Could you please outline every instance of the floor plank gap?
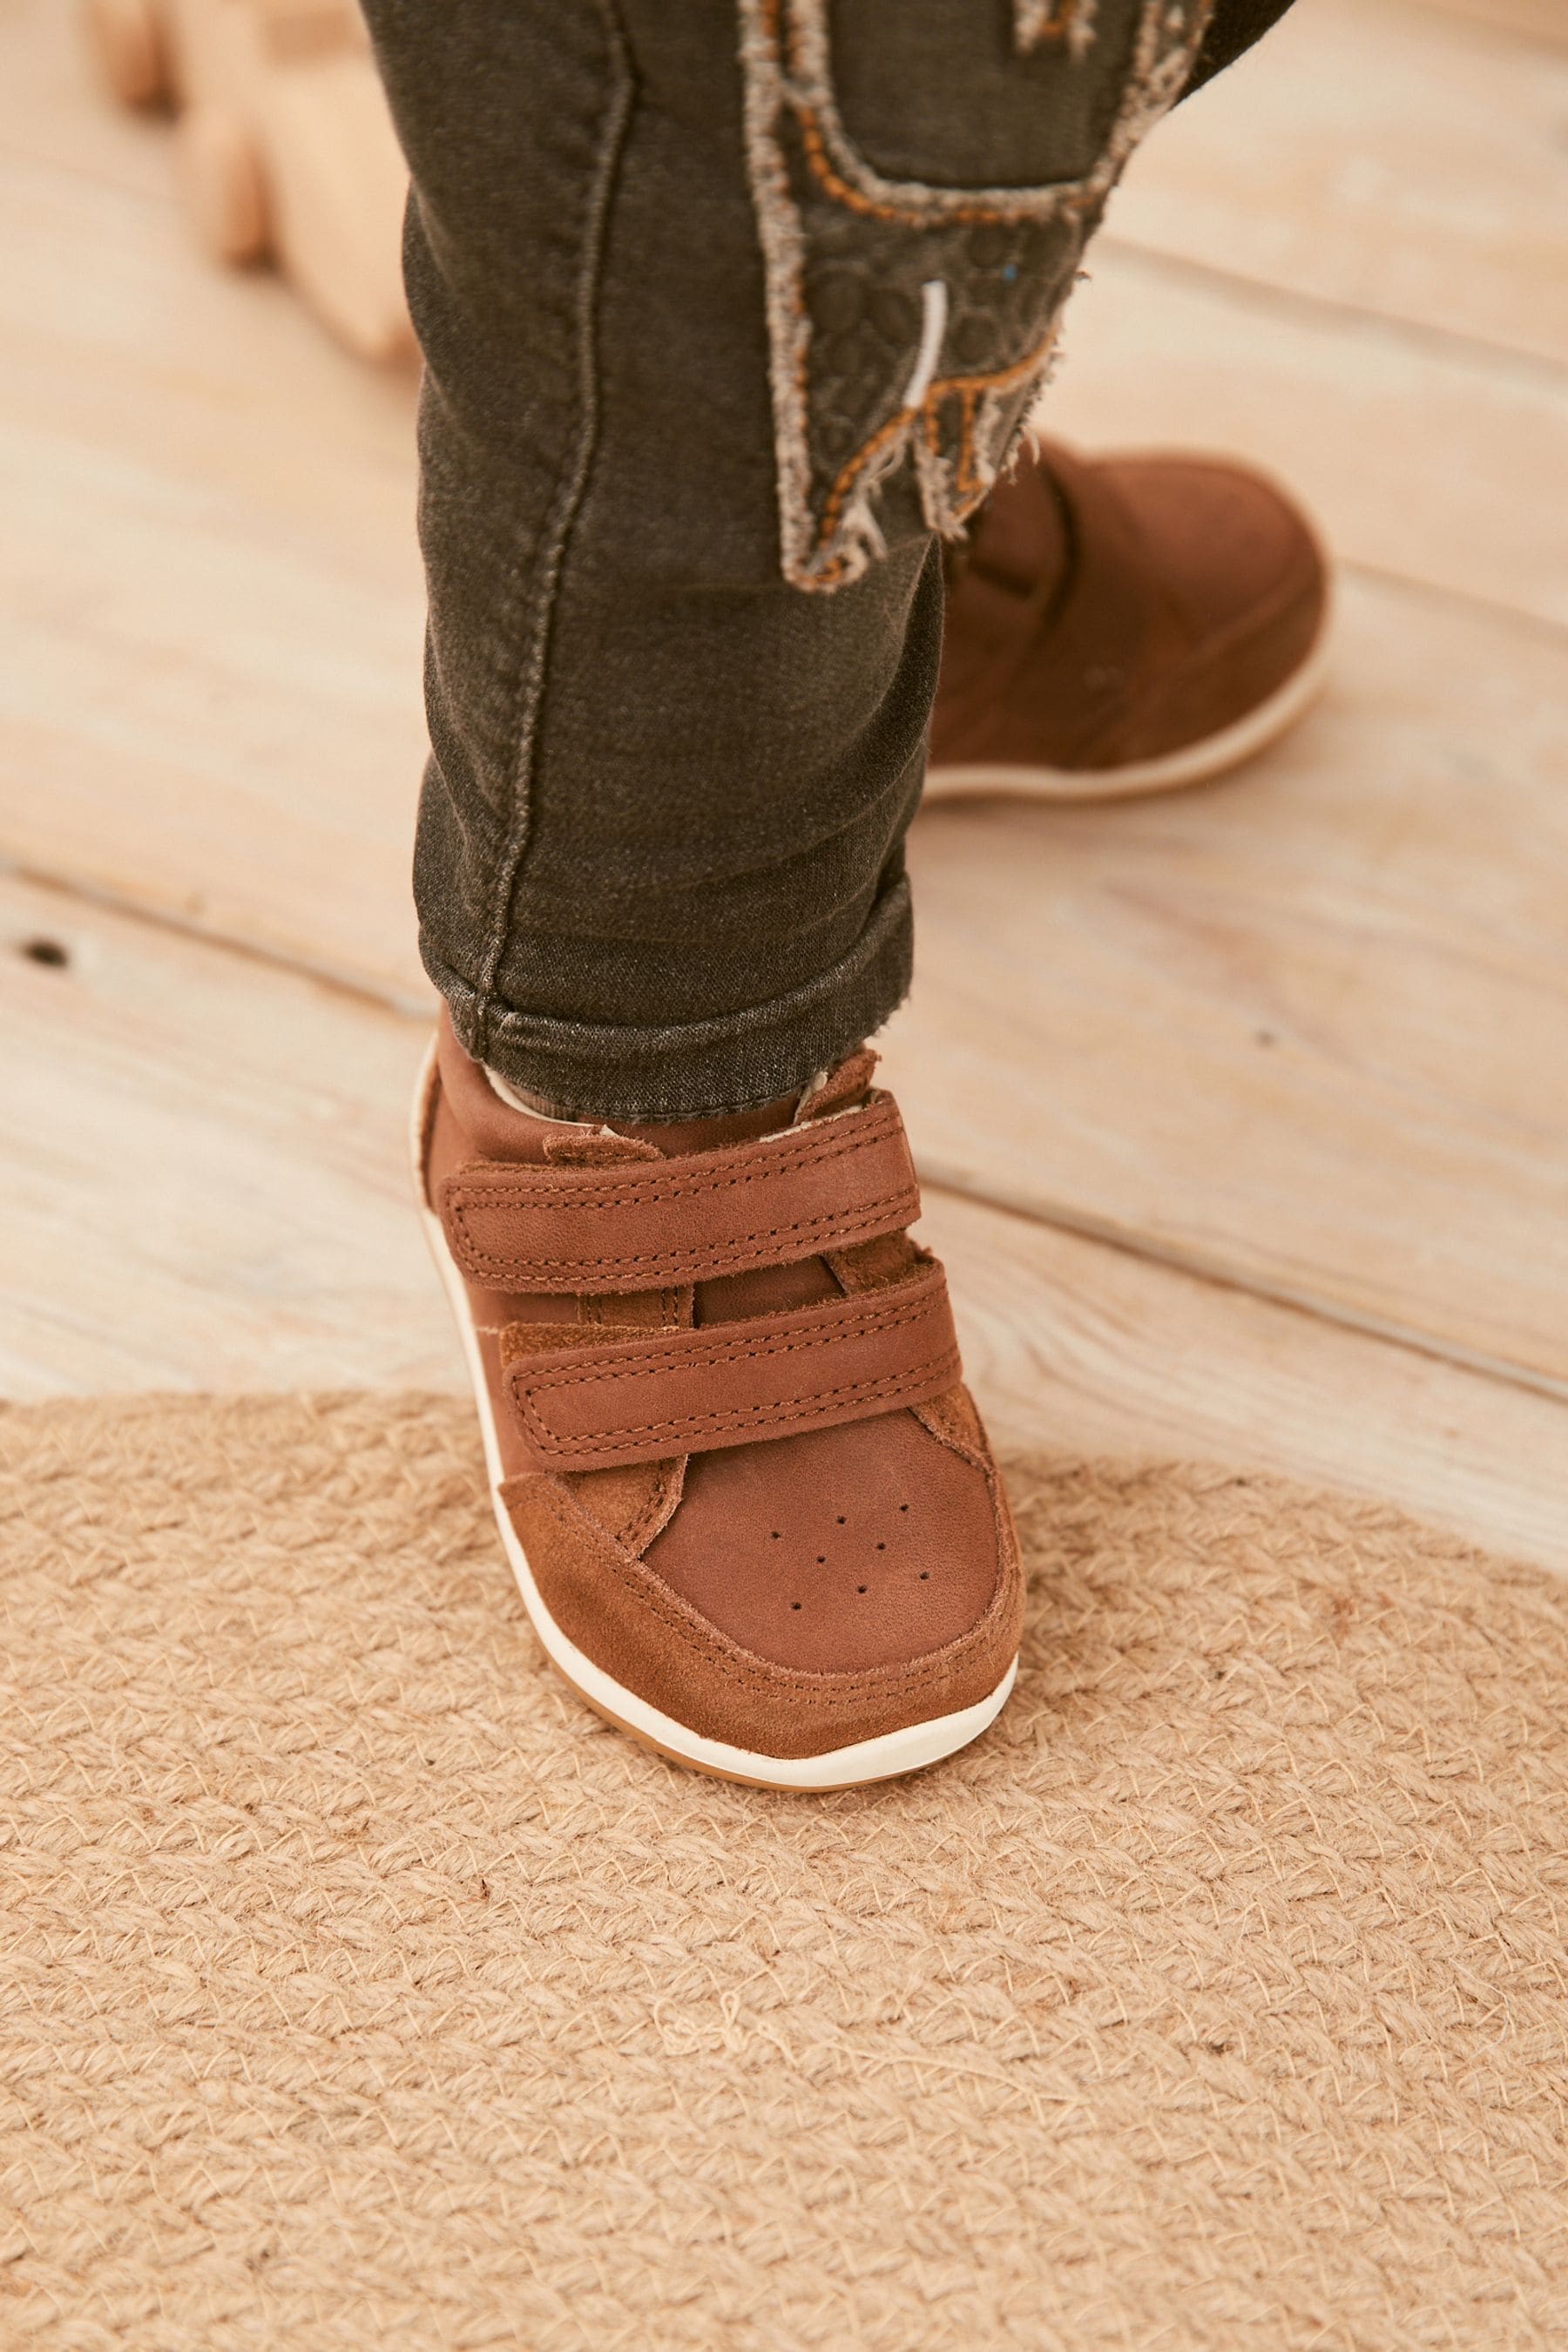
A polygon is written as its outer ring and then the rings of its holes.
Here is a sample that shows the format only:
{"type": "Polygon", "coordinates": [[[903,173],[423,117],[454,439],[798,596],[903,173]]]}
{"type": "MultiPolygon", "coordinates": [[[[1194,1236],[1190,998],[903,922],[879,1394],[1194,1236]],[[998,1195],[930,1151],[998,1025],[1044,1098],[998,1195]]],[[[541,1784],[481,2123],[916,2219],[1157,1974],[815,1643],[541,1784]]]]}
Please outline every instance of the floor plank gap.
{"type": "Polygon", "coordinates": [[[0,875],[71,903],[101,910],[312,983],[406,1021],[429,1026],[437,1003],[433,990],[425,999],[411,992],[377,984],[341,966],[273,948],[259,940],[194,920],[128,892],[116,891],[68,872],[40,868],[27,861],[12,858],[0,848],[0,875]]]}
{"type": "Polygon", "coordinates": [[[1458,613],[1471,613],[1509,627],[1516,627],[1557,646],[1568,639],[1568,620],[1561,620],[1500,597],[1424,577],[1412,572],[1358,557],[1342,556],[1336,559],[1335,571],[1342,577],[1353,577],[1458,613]]]}
{"type": "MultiPolygon", "coordinates": [[[[1092,245],[1084,282],[1093,283],[1096,263],[1110,257],[1129,271],[1147,272],[1152,279],[1204,289],[1258,313],[1299,320],[1315,320],[1366,339],[1370,342],[1430,352],[1449,362],[1470,362],[1525,386],[1568,392],[1568,364],[1534,350],[1292,285],[1236,266],[1226,266],[1152,245],[1109,226],[1092,245]]],[[[1066,340],[1067,357],[1071,354],[1071,315],[1069,311],[1066,340]]]]}
{"type": "Polygon", "coordinates": [[[956,1196],[1027,1223],[1099,1244],[1142,1262],[1419,1356],[1556,1402],[1568,1404],[1568,1381],[1351,1307],[1332,1298],[1257,1280],[1199,1252],[1187,1251],[1069,1205],[1016,1193],[990,1181],[978,1181],[917,1151],[918,1171],[922,1190],[956,1196]]]}

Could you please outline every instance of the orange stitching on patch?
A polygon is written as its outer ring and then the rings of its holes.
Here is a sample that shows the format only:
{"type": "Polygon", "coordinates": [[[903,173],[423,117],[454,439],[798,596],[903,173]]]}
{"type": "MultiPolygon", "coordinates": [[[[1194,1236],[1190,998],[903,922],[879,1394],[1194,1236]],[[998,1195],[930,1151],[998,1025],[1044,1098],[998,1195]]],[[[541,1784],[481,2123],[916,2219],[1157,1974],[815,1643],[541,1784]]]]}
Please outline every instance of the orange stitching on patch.
{"type": "Polygon", "coordinates": [[[911,1186],[865,1199],[852,1217],[839,1208],[784,1223],[751,1229],[721,1244],[671,1244],[656,1251],[604,1253],[593,1257],[489,1250],[475,1240],[468,1221],[469,1209],[509,1205],[509,1194],[474,1191],[467,1201],[450,1208],[451,1239],[460,1244],[459,1262],[478,1276],[518,1274],[553,1284],[579,1276],[612,1274],[634,1278],[647,1286],[688,1277],[712,1278],[714,1271],[737,1272],[748,1265],[795,1263],[772,1255],[781,1245],[812,1256],[818,1250],[803,1246],[841,1230],[848,1239],[872,1239],[913,1221],[919,1213],[917,1191],[911,1186]]]}
{"type": "MultiPolygon", "coordinates": [[[[615,1331],[605,1349],[584,1341],[581,1367],[563,1370],[551,1361],[518,1355],[506,1365],[506,1393],[538,1456],[549,1462],[568,1452],[653,1442],[656,1453],[689,1450],[689,1442],[767,1427],[775,1432],[843,1402],[907,1402],[910,1388],[940,1372],[949,1384],[960,1377],[960,1363],[941,1268],[934,1263],[881,1292],[881,1305],[830,1321],[826,1328],[760,1337],[745,1326],[715,1326],[710,1332],[652,1335],[646,1339],[615,1331]],[[640,1423],[615,1418],[616,1389],[692,1369],[711,1371],[778,1359],[829,1356],[845,1342],[922,1328],[935,1321],[918,1360],[871,1377],[811,1385],[811,1373],[801,1373],[795,1396],[697,1412],[689,1410],[640,1423]],[[586,1387],[609,1391],[594,1427],[572,1436],[553,1427],[547,1415],[552,1394],[586,1387]]],[[[856,1306],[877,1295],[857,1294],[856,1306]]]]}
{"type": "Polygon", "coordinates": [[[960,419],[959,457],[955,478],[958,489],[963,494],[979,495],[982,486],[974,464],[974,432],[976,393],[971,388],[960,392],[960,419]]]}
{"type": "MultiPolygon", "coordinates": [[[[826,193],[847,208],[864,215],[902,225],[923,222],[924,215],[914,204],[900,208],[866,197],[845,182],[828,159],[814,111],[800,99],[791,98],[808,164],[826,193]]],[[[942,210],[941,223],[994,224],[1029,217],[1031,206],[998,207],[968,205],[942,210]]]]}
{"type": "Polygon", "coordinates": [[[840,507],[851,486],[855,476],[876,454],[880,447],[904,429],[910,412],[900,410],[871,436],[847,463],[837,478],[826,501],[817,543],[820,549],[832,538],[840,507]]]}
{"type": "MultiPolygon", "coordinates": [[[[959,488],[975,496],[984,488],[973,468],[972,442],[975,403],[982,391],[1005,389],[1030,375],[1045,364],[1055,339],[1054,326],[1036,351],[1004,369],[973,376],[939,379],[929,388],[915,415],[923,422],[928,446],[935,456],[941,445],[937,413],[943,399],[956,394],[963,404],[959,488]]],[[[831,540],[841,508],[858,475],[888,440],[905,427],[912,412],[901,410],[873,435],[841,469],[826,501],[817,540],[819,551],[831,540]]],[[[835,569],[842,567],[843,558],[838,558],[835,569]]]]}
{"type": "Polygon", "coordinates": [[[1058,14],[1058,0],[1046,0],[1046,5],[1037,22],[1025,33],[1020,29],[1016,42],[1021,54],[1026,54],[1041,41],[1065,42],[1075,28],[1080,11],[1079,0],[1061,0],[1058,14]]]}

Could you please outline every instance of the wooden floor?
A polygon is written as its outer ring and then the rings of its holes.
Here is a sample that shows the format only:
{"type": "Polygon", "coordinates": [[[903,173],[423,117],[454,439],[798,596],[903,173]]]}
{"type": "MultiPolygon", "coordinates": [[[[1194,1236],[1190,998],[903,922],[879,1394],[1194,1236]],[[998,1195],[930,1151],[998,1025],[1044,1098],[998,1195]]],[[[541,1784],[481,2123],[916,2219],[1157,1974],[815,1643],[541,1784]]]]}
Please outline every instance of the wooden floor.
{"type": "MultiPolygon", "coordinates": [[[[1080,440],[1226,446],[1271,464],[1314,504],[1343,562],[1337,671],[1327,702],[1290,741],[1239,779],[1182,799],[1057,814],[996,806],[931,811],[915,828],[921,979],[888,1048],[927,1181],[927,1235],[951,1265],[974,1380],[1000,1433],[1095,1451],[1194,1454],[1384,1495],[1482,1538],[1568,1570],[1568,6],[1561,0],[1305,0],[1256,58],[1166,124],[1132,168],[1077,306],[1050,421],[1080,440]]],[[[166,134],[98,100],[61,0],[0,0],[0,1391],[458,1382],[458,1360],[407,1204],[401,1126],[428,1021],[405,880],[422,744],[409,384],[342,359],[275,282],[218,277],[194,256],[171,196],[166,134]]]]}

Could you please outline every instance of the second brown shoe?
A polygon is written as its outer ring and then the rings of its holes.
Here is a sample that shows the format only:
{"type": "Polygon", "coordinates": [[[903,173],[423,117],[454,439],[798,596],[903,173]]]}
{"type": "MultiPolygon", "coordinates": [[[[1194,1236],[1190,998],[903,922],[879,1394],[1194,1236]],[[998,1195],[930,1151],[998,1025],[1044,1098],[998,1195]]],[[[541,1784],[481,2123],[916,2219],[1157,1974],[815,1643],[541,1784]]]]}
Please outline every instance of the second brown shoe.
{"type": "Polygon", "coordinates": [[[932,730],[927,799],[989,792],[1074,801],[1171,790],[1212,778],[1263,750],[1303,713],[1324,680],[1330,571],[1312,530],[1284,493],[1235,462],[1178,455],[1119,456],[1088,462],[1054,442],[1028,446],[1015,475],[998,484],[952,562],[942,664],[932,730]]]}
{"type": "Polygon", "coordinates": [[[504,1099],[443,1020],[416,1105],[415,1143],[419,1203],[468,1355],[500,1534],[539,1638],[556,1669],[602,1714],[674,1759],[723,1776],[774,1788],[831,1789],[908,1772],[963,1747],[993,1721],[1013,1685],[1022,1612],[1022,1580],[1012,1524],[982,1425],[962,1380],[942,1267],[907,1235],[920,1200],[896,1105],[870,1084],[874,1055],[859,1053],[803,1099],[736,1118],[624,1131],[541,1118],[504,1099]]]}

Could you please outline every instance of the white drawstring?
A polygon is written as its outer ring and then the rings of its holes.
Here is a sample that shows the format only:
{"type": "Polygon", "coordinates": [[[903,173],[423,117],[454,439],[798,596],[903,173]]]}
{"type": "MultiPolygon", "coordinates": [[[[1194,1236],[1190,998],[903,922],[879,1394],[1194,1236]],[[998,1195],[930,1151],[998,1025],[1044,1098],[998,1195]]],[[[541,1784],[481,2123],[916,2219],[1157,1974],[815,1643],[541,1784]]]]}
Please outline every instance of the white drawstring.
{"type": "Polygon", "coordinates": [[[915,410],[924,398],[935,372],[948,316],[948,290],[944,281],[938,279],[925,282],[921,289],[923,310],[922,333],[914,369],[902,397],[905,410],[915,410]]]}

